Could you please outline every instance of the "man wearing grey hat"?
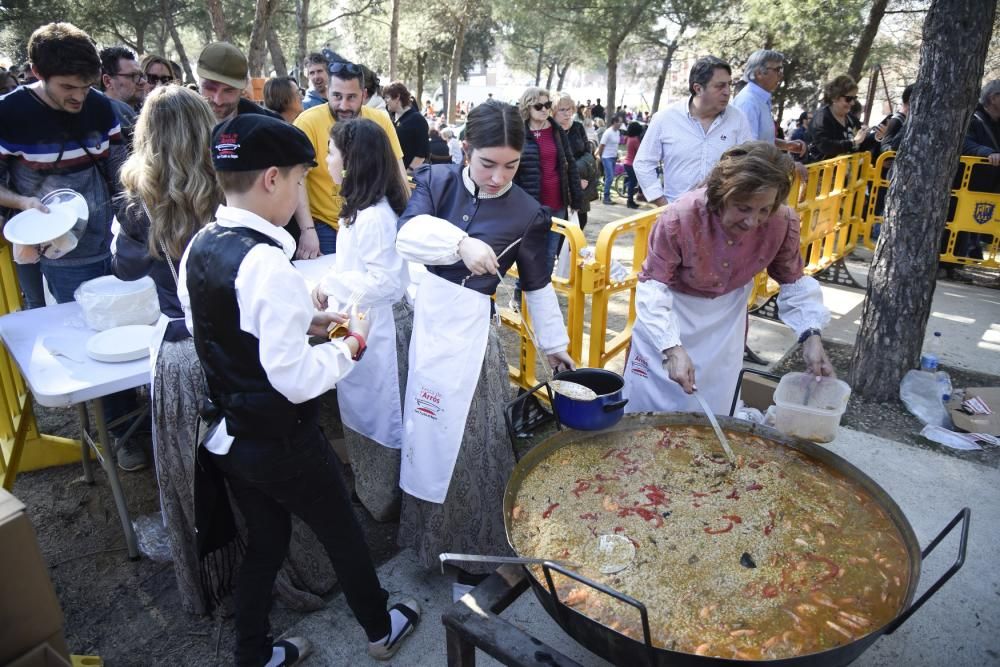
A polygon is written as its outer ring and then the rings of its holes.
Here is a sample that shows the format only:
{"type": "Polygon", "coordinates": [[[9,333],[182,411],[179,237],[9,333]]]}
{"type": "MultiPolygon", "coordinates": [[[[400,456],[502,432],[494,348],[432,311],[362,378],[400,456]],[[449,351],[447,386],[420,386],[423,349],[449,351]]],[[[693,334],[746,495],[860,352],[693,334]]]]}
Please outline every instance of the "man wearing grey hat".
{"type": "Polygon", "coordinates": [[[207,45],[199,56],[196,68],[196,73],[199,79],[199,91],[209,104],[218,122],[230,119],[239,114],[251,113],[265,115],[280,119],[280,116],[256,104],[241,95],[249,83],[248,64],[247,59],[237,47],[227,42],[214,42],[207,45]]]}

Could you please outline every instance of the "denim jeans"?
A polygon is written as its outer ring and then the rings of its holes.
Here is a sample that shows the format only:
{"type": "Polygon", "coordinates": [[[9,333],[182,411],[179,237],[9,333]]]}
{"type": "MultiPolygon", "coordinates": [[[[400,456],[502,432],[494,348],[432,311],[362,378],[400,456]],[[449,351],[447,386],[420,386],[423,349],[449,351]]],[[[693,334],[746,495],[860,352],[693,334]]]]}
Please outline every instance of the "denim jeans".
{"type": "Polygon", "coordinates": [[[610,201],[610,196],[612,183],[615,177],[615,167],[617,159],[613,157],[602,157],[601,160],[604,171],[604,188],[603,197],[604,201],[610,201]]]}
{"type": "Polygon", "coordinates": [[[634,202],[634,195],[637,184],[637,178],[633,166],[626,164],[624,166],[626,173],[626,180],[627,198],[629,202],[634,202]]]}
{"type": "Polygon", "coordinates": [[[316,220],[314,224],[320,247],[320,254],[327,255],[336,253],[336,244],[337,230],[322,221],[316,220]]]}
{"type": "MultiPolygon", "coordinates": [[[[73,302],[75,291],[83,282],[112,273],[110,256],[103,260],[89,264],[64,266],[58,263],[49,263],[41,264],[41,271],[45,278],[50,292],[59,304],[73,302]]],[[[106,420],[111,422],[135,410],[137,406],[135,390],[131,389],[107,395],[101,398],[106,420]]],[[[116,437],[122,436],[130,424],[120,424],[110,429],[111,433],[116,437]]]]}
{"type": "Polygon", "coordinates": [[[236,665],[258,667],[266,663],[271,653],[269,615],[275,578],[287,554],[291,533],[291,514],[296,515],[308,525],[325,549],[351,610],[372,642],[384,637],[390,632],[390,619],[386,608],[388,593],[382,589],[361,528],[355,516],[331,446],[316,423],[301,424],[296,432],[281,440],[236,438],[228,454],[211,457],[226,478],[235,501],[246,521],[247,548],[237,579],[235,621],[237,636],[236,665]]]}
{"type": "Polygon", "coordinates": [[[45,306],[44,291],[41,269],[39,263],[33,264],[15,264],[16,273],[19,285],[24,298],[24,309],[30,309],[39,308],[45,306]]]}

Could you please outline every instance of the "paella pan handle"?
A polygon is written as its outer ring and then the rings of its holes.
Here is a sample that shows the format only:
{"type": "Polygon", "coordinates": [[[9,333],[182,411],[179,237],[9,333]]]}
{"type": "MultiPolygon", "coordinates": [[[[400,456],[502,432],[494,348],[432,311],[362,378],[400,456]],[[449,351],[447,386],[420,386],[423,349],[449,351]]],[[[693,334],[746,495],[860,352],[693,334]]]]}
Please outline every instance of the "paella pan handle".
{"type": "MultiPolygon", "coordinates": [[[[544,388],[551,406],[554,400],[551,388],[547,382],[544,381],[537,384],[529,390],[526,390],[514,399],[506,403],[503,411],[505,422],[509,437],[512,443],[516,442],[518,433],[514,426],[514,417],[516,410],[522,406],[526,401],[541,389],[544,388]]],[[[552,410],[552,416],[555,420],[557,428],[561,430],[562,426],[556,411],[552,410]]]]}
{"type": "MultiPolygon", "coordinates": [[[[643,603],[614,589],[601,584],[551,561],[546,561],[542,566],[548,588],[556,607],[561,615],[566,614],[567,606],[559,598],[551,574],[551,570],[555,570],[564,576],[573,579],[632,607],[639,611],[643,630],[643,639],[649,655],[650,665],[656,665],[655,650],[651,642],[651,635],[647,609],[643,603]]],[[[567,618],[563,617],[563,623],[568,624],[567,618]]]]}
{"type": "Polygon", "coordinates": [[[747,372],[770,380],[777,381],[781,381],[781,376],[775,374],[762,371],[752,368],[742,368],[739,373],[738,380],[731,404],[731,407],[728,416],[734,416],[735,411],[740,395],[744,376],[747,372]]]}
{"type": "Polygon", "coordinates": [[[969,525],[971,510],[967,507],[961,510],[950,522],[930,543],[921,553],[921,562],[923,562],[942,540],[961,522],[962,526],[958,550],[958,556],[952,565],[935,583],[931,585],[917,601],[911,604],[909,608],[894,620],[886,629],[885,634],[892,634],[896,630],[951,578],[964,564],[967,549],[969,525]]]}

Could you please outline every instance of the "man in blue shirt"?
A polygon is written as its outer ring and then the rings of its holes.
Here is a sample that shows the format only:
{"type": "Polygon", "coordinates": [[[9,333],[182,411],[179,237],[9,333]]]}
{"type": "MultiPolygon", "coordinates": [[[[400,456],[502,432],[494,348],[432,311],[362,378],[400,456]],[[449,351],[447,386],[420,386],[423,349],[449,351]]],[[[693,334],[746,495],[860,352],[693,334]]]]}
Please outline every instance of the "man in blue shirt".
{"type": "Polygon", "coordinates": [[[784,55],[778,51],[762,49],[751,54],[745,65],[744,78],[748,83],[734,99],[733,104],[742,111],[748,120],[755,139],[773,143],[778,148],[794,154],[805,155],[806,143],[800,140],[788,141],[776,138],[774,121],[771,112],[771,96],[783,80],[784,55]]]}

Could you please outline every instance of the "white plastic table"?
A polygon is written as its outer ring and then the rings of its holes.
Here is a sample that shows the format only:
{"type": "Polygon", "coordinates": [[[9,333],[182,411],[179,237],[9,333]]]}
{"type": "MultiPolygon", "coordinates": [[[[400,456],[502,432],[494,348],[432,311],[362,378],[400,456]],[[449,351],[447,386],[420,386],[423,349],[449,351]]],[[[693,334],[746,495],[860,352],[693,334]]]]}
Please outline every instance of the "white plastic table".
{"type": "Polygon", "coordinates": [[[94,480],[88,449],[93,450],[107,476],[125,536],[129,559],[139,558],[135,535],[118,475],[115,457],[102,404],[99,399],[110,394],[148,384],[150,380],[149,358],[120,363],[106,363],[93,360],[86,354],[86,341],[97,332],[87,327],[78,303],[72,302],[32,310],[20,311],[0,317],[0,335],[14,360],[38,404],[48,407],[77,406],[81,424],[82,457],[85,481],[92,484],[94,480]],[[87,407],[88,402],[94,411],[97,439],[92,438],[87,407]]]}

